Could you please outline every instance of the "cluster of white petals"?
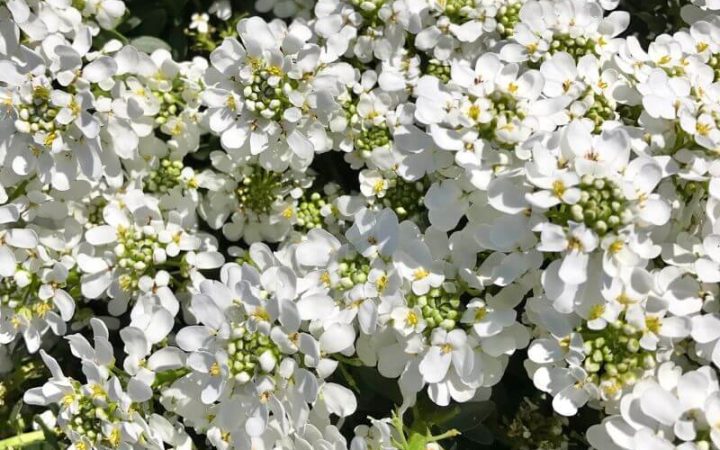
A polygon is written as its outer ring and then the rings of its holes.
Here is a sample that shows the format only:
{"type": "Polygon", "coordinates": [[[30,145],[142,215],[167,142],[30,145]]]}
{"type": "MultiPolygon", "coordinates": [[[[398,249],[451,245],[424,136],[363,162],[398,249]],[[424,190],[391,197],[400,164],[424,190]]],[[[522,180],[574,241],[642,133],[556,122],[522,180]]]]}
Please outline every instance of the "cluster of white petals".
{"type": "MultiPolygon", "coordinates": [[[[617,0],[263,0],[250,2],[262,16],[242,16],[225,0],[192,15],[186,33],[210,37],[215,23],[238,19],[209,52],[178,62],[164,45],[151,50],[114,31],[129,15],[123,0],[0,0],[0,376],[18,372],[20,358],[40,359],[49,371],[42,382],[24,392],[24,403],[45,408],[38,420],[73,450],[154,449],[435,450],[446,436],[405,432],[402,416],[428,400],[439,409],[489,401],[514,359],[523,377],[551,405],[556,424],[593,409],[599,419],[586,432],[586,445],[599,450],[720,450],[720,103],[720,0],[694,0],[677,11],[683,27],[645,41],[627,32],[631,17],[617,0]],[[371,371],[398,391],[395,408],[378,418],[359,417],[363,394],[348,369],[371,371]]],[[[571,448],[561,428],[552,445],[521,448],[571,448]]]]}

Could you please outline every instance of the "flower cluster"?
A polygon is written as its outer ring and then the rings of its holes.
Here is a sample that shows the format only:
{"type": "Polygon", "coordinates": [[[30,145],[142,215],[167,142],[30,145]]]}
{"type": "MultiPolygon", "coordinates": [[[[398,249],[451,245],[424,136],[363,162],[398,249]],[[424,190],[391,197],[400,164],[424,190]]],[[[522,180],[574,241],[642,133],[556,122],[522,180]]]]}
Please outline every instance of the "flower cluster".
{"type": "Polygon", "coordinates": [[[248,3],[262,18],[226,0],[189,2],[158,12],[120,0],[7,0],[0,2],[0,369],[0,419],[14,425],[0,430],[0,449],[40,439],[75,450],[149,448],[416,450],[479,447],[482,412],[495,401],[495,438],[515,448],[720,449],[720,162],[720,1],[696,0],[675,11],[671,32],[639,37],[621,0],[260,0],[248,3]],[[187,28],[167,40],[133,34],[166,22],[187,28]]]}

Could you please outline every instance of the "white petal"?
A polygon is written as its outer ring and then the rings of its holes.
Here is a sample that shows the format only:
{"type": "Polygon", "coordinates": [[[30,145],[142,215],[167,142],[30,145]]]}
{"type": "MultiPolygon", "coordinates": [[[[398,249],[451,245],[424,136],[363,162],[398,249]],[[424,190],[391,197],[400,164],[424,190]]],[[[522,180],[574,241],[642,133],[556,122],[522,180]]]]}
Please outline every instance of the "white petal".
{"type": "Polygon", "coordinates": [[[320,345],[323,350],[328,353],[335,353],[343,351],[353,345],[355,338],[355,331],[351,325],[343,324],[333,324],[324,332],[320,338],[320,345]]]}
{"type": "Polygon", "coordinates": [[[432,346],[425,355],[420,363],[419,368],[420,372],[427,383],[439,383],[444,379],[451,364],[451,355],[448,353],[444,353],[442,349],[438,346],[432,346]]]}
{"type": "Polygon", "coordinates": [[[568,284],[577,285],[584,283],[587,279],[587,267],[589,258],[587,254],[575,251],[573,251],[565,255],[560,267],[559,274],[561,280],[568,284]]]}
{"type": "Polygon", "coordinates": [[[645,390],[640,398],[640,407],[643,413],[652,418],[665,425],[670,426],[679,418],[682,413],[682,409],[680,403],[676,397],[658,386],[645,390]]]}
{"type": "Polygon", "coordinates": [[[576,388],[573,384],[560,391],[553,399],[552,405],[555,411],[564,416],[572,416],[576,414],[579,408],[583,406],[589,399],[588,393],[584,389],[576,388]]]}
{"type": "Polygon", "coordinates": [[[83,77],[91,83],[96,83],[110,78],[114,75],[118,68],[116,61],[113,58],[105,56],[101,56],[83,68],[83,77]]]}
{"type": "Polygon", "coordinates": [[[14,254],[8,246],[2,245],[0,248],[0,275],[4,277],[10,277],[14,275],[16,271],[17,267],[17,263],[14,254]]]}
{"type": "Polygon", "coordinates": [[[7,232],[4,238],[5,242],[17,248],[32,249],[36,248],[38,243],[38,237],[34,230],[28,229],[17,229],[12,229],[7,232]]]}
{"type": "Polygon", "coordinates": [[[357,401],[352,391],[340,385],[333,383],[326,383],[322,388],[321,394],[329,412],[340,417],[347,417],[354,413],[357,408],[357,401]]]}
{"type": "Polygon", "coordinates": [[[143,402],[148,400],[152,398],[153,394],[152,389],[148,385],[141,381],[133,377],[128,383],[127,388],[127,392],[130,398],[135,402],[143,402]]]}
{"type": "Polygon", "coordinates": [[[287,140],[288,144],[293,152],[299,157],[303,160],[309,161],[312,160],[314,153],[314,148],[312,142],[302,135],[299,131],[295,130],[288,136],[287,140]]]}
{"type": "Polygon", "coordinates": [[[210,328],[203,326],[189,326],[180,330],[177,335],[176,338],[177,345],[184,350],[189,351],[195,351],[206,347],[212,339],[212,334],[210,328]]]}
{"type": "Polygon", "coordinates": [[[75,304],[72,298],[68,293],[61,289],[57,289],[53,297],[53,301],[55,305],[58,309],[63,320],[67,322],[71,319],[74,314],[75,308],[75,304]]]}
{"type": "Polygon", "coordinates": [[[185,364],[185,353],[174,347],[166,347],[157,351],[149,358],[147,367],[151,370],[159,372],[170,370],[181,367],[185,364]]]}
{"type": "Polygon", "coordinates": [[[101,225],[90,229],[85,233],[85,237],[87,241],[91,244],[96,246],[108,244],[117,241],[117,234],[115,228],[109,225],[101,225]]]}
{"type": "Polygon", "coordinates": [[[720,318],[715,314],[707,314],[705,315],[693,317],[692,322],[692,330],[691,335],[694,340],[701,344],[711,342],[720,338],[720,318]]]}

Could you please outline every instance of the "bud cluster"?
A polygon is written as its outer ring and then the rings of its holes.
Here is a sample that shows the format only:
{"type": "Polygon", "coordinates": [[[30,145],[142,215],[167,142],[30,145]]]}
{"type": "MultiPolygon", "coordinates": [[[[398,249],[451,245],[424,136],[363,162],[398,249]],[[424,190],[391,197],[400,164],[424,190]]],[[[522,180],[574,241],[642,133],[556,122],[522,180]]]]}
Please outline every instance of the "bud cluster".
{"type": "Polygon", "coordinates": [[[626,386],[631,386],[640,378],[645,371],[655,367],[655,357],[654,353],[641,347],[640,342],[643,332],[621,318],[601,330],[593,330],[582,325],[578,330],[583,340],[583,351],[585,355],[584,366],[589,375],[589,381],[599,386],[608,394],[614,394],[626,386]]]}
{"type": "Polygon", "coordinates": [[[297,88],[297,81],[291,79],[284,73],[280,67],[272,66],[264,66],[255,70],[249,82],[244,86],[243,93],[247,109],[264,118],[277,121],[281,120],[286,109],[292,106],[288,95],[297,88]]]}
{"type": "Polygon", "coordinates": [[[461,304],[460,295],[454,283],[444,283],[441,287],[431,289],[426,295],[417,295],[411,292],[406,298],[408,306],[412,308],[416,306],[420,308],[424,319],[427,325],[424,331],[428,336],[434,329],[439,327],[449,331],[455,328],[458,320],[462,315],[462,310],[465,306],[461,304]]]}
{"type": "MultiPolygon", "coordinates": [[[[581,193],[580,201],[572,205],[561,204],[548,211],[547,216],[553,223],[564,226],[570,221],[583,223],[600,235],[617,230],[630,221],[630,211],[627,207],[627,202],[620,188],[610,180],[587,175],[582,177],[580,185],[581,193]]],[[[559,185],[554,189],[557,191],[565,188],[559,185]]],[[[556,193],[562,195],[561,191],[556,193]]]]}
{"type": "Polygon", "coordinates": [[[229,375],[237,381],[243,383],[249,381],[255,374],[256,370],[263,370],[262,366],[259,361],[261,357],[268,352],[274,359],[274,361],[278,361],[281,356],[279,349],[272,341],[270,337],[260,332],[254,332],[250,331],[244,326],[238,326],[233,329],[231,338],[227,345],[229,375]]]}

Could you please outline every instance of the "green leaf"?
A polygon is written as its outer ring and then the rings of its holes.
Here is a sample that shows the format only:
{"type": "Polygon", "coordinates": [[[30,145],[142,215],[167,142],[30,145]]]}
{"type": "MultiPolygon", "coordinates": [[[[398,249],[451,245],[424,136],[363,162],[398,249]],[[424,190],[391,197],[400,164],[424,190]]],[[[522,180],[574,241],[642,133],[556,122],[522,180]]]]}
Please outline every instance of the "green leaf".
{"type": "Polygon", "coordinates": [[[168,38],[168,43],[173,49],[173,57],[177,60],[181,60],[186,59],[187,55],[188,45],[188,41],[187,36],[184,32],[182,27],[173,27],[170,31],[168,38]]]}
{"type": "Polygon", "coordinates": [[[43,431],[33,431],[8,438],[0,441],[0,450],[13,450],[21,448],[26,448],[31,445],[35,445],[44,440],[44,436],[43,431]]]}
{"type": "Polygon", "coordinates": [[[183,16],[183,11],[188,0],[163,0],[164,5],[170,12],[172,16],[179,17],[183,16]]]}
{"type": "Polygon", "coordinates": [[[39,415],[35,417],[34,422],[40,427],[44,435],[44,445],[46,449],[60,450],[61,448],[57,434],[53,430],[48,427],[39,415]]]}
{"type": "Polygon", "coordinates": [[[133,31],[133,37],[143,37],[147,35],[157,36],[163,35],[168,22],[168,12],[160,7],[136,12],[136,16],[140,19],[141,23],[133,31]]]}
{"type": "Polygon", "coordinates": [[[464,434],[468,431],[480,426],[485,419],[494,411],[496,405],[491,401],[484,401],[480,402],[469,402],[456,405],[457,413],[450,420],[442,425],[457,429],[464,434]]]}
{"type": "Polygon", "coordinates": [[[117,30],[123,33],[126,33],[136,28],[142,24],[142,19],[136,16],[131,16],[118,26],[117,30]]]}
{"type": "Polygon", "coordinates": [[[137,48],[137,49],[147,53],[151,53],[158,49],[164,49],[170,52],[171,48],[167,43],[160,39],[150,36],[142,36],[130,40],[130,44],[137,48]]]}
{"type": "Polygon", "coordinates": [[[468,440],[481,445],[489,445],[493,443],[495,439],[493,434],[491,430],[483,424],[479,424],[478,426],[468,430],[462,432],[462,437],[464,440],[468,440]]]}
{"type": "Polygon", "coordinates": [[[402,404],[402,397],[397,382],[394,380],[386,378],[379,374],[375,368],[363,367],[358,367],[353,369],[353,374],[354,374],[362,392],[363,390],[368,389],[391,401],[396,404],[402,404]]]}

